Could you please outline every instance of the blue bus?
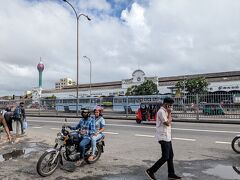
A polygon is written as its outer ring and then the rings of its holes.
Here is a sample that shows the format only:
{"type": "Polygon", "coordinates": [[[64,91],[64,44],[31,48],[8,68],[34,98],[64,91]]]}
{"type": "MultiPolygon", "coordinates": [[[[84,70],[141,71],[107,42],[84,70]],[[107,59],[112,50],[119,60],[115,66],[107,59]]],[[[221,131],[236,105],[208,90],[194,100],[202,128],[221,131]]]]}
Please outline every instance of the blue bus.
{"type": "MultiPolygon", "coordinates": [[[[76,112],[77,110],[77,105],[76,107],[77,101],[77,99],[69,98],[65,99],[56,99],[56,106],[55,104],[56,111],[63,112],[76,112]]],[[[93,110],[97,105],[101,105],[101,98],[97,97],[80,97],[78,103],[78,110],[81,110],[83,108],[87,108],[91,110],[93,110]]]]}
{"type": "Polygon", "coordinates": [[[113,100],[113,111],[118,112],[125,112],[126,114],[127,110],[129,113],[133,113],[137,112],[137,111],[139,107],[141,102],[150,101],[159,101],[164,99],[167,95],[145,95],[143,96],[122,96],[114,97],[113,100]]]}

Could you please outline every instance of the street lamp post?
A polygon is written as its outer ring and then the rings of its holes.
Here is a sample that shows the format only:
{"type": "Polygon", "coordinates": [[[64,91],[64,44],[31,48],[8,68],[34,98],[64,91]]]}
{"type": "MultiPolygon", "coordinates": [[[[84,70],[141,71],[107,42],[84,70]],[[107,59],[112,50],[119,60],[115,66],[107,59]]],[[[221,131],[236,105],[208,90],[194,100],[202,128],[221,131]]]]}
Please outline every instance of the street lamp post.
{"type": "Polygon", "coordinates": [[[78,117],[78,106],[79,102],[78,95],[78,89],[79,83],[78,78],[79,74],[78,76],[79,73],[78,71],[79,63],[79,18],[82,16],[86,17],[88,21],[89,20],[90,21],[91,20],[87,15],[80,13],[82,14],[77,14],[76,10],[75,9],[72,4],[67,1],[68,0],[62,0],[65,2],[70,5],[74,12],[76,16],[77,24],[77,81],[76,96],[77,99],[76,104],[76,113],[78,117]]]}
{"type": "Polygon", "coordinates": [[[184,84],[183,95],[184,95],[183,98],[184,112],[186,112],[186,105],[185,107],[186,97],[185,93],[186,89],[186,76],[184,76],[184,79],[183,84],[184,82],[183,86],[184,84]]]}
{"type": "Polygon", "coordinates": [[[92,85],[91,81],[92,71],[92,66],[91,59],[89,57],[85,56],[82,57],[85,58],[89,61],[90,65],[90,97],[91,95],[91,85],[92,87],[91,83],[92,85]]]}

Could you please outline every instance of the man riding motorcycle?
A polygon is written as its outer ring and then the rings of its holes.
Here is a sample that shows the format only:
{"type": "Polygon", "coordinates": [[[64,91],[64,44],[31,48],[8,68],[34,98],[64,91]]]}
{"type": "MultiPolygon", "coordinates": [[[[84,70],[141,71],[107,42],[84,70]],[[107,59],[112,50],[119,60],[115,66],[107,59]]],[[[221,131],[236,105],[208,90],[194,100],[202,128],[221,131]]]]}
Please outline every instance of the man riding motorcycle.
{"type": "Polygon", "coordinates": [[[78,129],[80,134],[79,139],[80,145],[79,143],[80,154],[80,158],[76,163],[75,165],[79,167],[84,160],[85,148],[90,142],[91,141],[91,137],[95,134],[95,123],[91,117],[90,116],[90,111],[87,109],[82,109],[81,113],[82,117],[77,125],[78,126],[73,127],[71,126],[67,126],[72,130],[76,130],[78,129]]]}

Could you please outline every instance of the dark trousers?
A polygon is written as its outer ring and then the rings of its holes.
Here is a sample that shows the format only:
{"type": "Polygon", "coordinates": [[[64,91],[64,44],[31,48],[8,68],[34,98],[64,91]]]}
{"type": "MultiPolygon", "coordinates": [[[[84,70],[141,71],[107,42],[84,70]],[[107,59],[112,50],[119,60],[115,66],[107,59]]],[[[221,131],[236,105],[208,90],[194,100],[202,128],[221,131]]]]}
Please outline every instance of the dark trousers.
{"type": "Polygon", "coordinates": [[[162,152],[162,156],[150,169],[149,167],[149,171],[153,173],[157,172],[158,169],[166,162],[167,162],[168,168],[168,172],[169,176],[171,174],[175,174],[173,160],[174,155],[173,152],[171,140],[170,142],[164,141],[159,141],[159,142],[161,146],[162,152]]]}
{"type": "Polygon", "coordinates": [[[8,126],[9,130],[9,131],[13,131],[12,124],[12,119],[11,115],[10,115],[7,113],[5,113],[4,117],[8,126]]]}
{"type": "Polygon", "coordinates": [[[81,141],[79,145],[80,151],[80,159],[83,159],[85,154],[85,150],[86,146],[90,143],[90,138],[84,137],[79,139],[81,140],[79,141],[81,141]]]}

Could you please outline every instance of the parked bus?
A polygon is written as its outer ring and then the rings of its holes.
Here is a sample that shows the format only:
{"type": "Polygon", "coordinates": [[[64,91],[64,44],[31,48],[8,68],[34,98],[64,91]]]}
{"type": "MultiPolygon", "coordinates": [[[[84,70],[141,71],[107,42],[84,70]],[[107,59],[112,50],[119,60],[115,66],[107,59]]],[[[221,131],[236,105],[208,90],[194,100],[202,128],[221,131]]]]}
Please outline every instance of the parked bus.
{"type": "Polygon", "coordinates": [[[113,111],[118,112],[125,112],[125,114],[128,110],[128,113],[136,113],[139,107],[140,107],[140,103],[143,102],[158,101],[162,100],[167,96],[165,95],[146,95],[144,96],[122,96],[114,97],[113,100],[113,111]]]}
{"type": "MultiPolygon", "coordinates": [[[[56,111],[63,112],[76,112],[77,108],[76,103],[77,105],[77,100],[72,98],[67,98],[69,99],[56,99],[56,107],[55,105],[56,111]]],[[[81,110],[83,108],[87,108],[91,110],[93,110],[97,105],[101,105],[101,98],[97,97],[85,97],[83,98],[79,98],[78,105],[78,110],[81,110]]]]}

